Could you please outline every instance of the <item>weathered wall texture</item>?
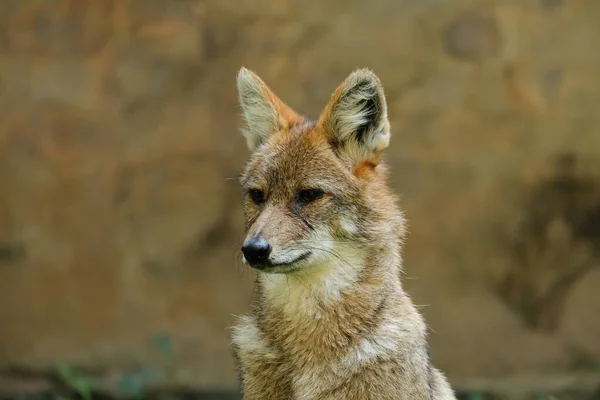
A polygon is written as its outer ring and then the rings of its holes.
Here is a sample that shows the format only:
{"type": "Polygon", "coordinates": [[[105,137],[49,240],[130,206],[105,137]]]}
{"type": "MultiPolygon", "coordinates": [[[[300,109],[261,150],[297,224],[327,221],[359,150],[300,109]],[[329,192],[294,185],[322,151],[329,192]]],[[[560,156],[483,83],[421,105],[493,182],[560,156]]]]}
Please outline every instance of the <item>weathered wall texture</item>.
{"type": "Polygon", "coordinates": [[[406,284],[433,328],[431,353],[455,383],[475,377],[597,368],[600,361],[600,145],[600,2],[596,0],[498,0],[494,1],[390,0],[354,1],[238,0],[3,0],[0,15],[0,370],[18,366],[42,370],[62,361],[118,372],[141,366],[156,367],[164,380],[201,386],[231,386],[236,380],[227,342],[232,315],[245,312],[251,294],[252,272],[242,269],[239,258],[242,222],[236,175],[248,153],[238,127],[235,75],[241,64],[257,71],[287,103],[314,117],[338,83],[356,66],[372,67],[386,86],[394,135],[388,159],[410,223],[406,254],[406,284]]]}

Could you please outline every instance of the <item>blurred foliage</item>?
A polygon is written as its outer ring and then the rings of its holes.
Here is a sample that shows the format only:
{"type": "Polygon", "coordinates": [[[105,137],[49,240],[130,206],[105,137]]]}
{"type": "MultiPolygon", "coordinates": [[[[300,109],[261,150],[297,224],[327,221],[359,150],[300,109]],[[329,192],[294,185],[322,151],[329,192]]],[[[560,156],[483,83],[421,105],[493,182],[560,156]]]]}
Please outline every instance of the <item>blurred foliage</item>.
{"type": "MultiPolygon", "coordinates": [[[[69,363],[61,363],[58,367],[58,375],[62,382],[69,388],[73,390],[84,400],[92,400],[92,392],[102,389],[101,384],[94,378],[82,373],[69,363]]],[[[56,400],[65,400],[65,398],[57,395],[56,400]]]]}

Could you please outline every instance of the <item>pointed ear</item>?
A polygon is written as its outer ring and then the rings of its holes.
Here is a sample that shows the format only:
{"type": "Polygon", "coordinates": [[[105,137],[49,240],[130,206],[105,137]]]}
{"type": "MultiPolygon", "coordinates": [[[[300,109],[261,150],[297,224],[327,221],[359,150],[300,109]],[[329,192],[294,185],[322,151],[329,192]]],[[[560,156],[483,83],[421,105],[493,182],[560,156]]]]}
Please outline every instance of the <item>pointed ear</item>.
{"type": "Polygon", "coordinates": [[[387,116],[387,107],[383,88],[377,76],[372,72],[366,69],[359,69],[346,78],[342,84],[337,88],[319,119],[319,123],[327,135],[335,149],[349,157],[355,163],[367,160],[375,161],[380,152],[388,147],[390,138],[390,128],[387,116]]]}
{"type": "Polygon", "coordinates": [[[242,131],[247,141],[248,146],[251,151],[255,150],[266,141],[269,137],[277,132],[286,131],[293,125],[298,123],[302,118],[278,98],[258,76],[254,72],[242,67],[237,76],[237,85],[240,105],[241,105],[243,117],[245,121],[245,126],[242,131]]]}

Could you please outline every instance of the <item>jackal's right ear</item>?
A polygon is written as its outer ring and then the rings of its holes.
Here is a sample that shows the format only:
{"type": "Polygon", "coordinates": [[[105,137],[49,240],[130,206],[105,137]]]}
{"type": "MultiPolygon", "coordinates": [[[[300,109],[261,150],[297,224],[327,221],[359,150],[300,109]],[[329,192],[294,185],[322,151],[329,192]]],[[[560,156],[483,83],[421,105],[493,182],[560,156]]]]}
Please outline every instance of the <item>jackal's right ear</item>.
{"type": "Polygon", "coordinates": [[[388,147],[390,138],[390,127],[387,116],[387,108],[383,88],[377,76],[368,69],[358,69],[348,76],[333,94],[329,103],[319,119],[319,123],[338,152],[351,159],[355,164],[368,159],[375,162],[381,151],[388,147]]]}
{"type": "Polygon", "coordinates": [[[243,67],[242,67],[237,76],[237,84],[239,100],[246,125],[242,130],[250,150],[254,151],[272,135],[277,132],[286,131],[293,125],[300,121],[301,117],[279,99],[255,73],[243,67]]]}

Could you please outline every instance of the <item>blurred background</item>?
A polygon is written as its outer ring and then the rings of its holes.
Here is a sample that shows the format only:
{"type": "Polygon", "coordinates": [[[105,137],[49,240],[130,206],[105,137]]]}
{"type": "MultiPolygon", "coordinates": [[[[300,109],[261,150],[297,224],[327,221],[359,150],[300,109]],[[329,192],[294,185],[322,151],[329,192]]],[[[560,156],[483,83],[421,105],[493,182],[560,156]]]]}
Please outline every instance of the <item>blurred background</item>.
{"type": "Polygon", "coordinates": [[[410,234],[405,247],[405,286],[431,326],[431,354],[464,398],[600,399],[600,25],[600,0],[587,0],[1,0],[0,17],[0,398],[22,398],[112,398],[124,396],[203,399],[236,398],[237,376],[228,342],[234,316],[248,312],[254,274],[240,264],[243,221],[237,175],[249,154],[240,132],[235,76],[242,65],[256,71],[279,96],[301,113],[316,117],[337,85],[356,67],[369,67],[379,75],[386,89],[393,136],[387,159],[392,171],[391,181],[409,220],[410,234]]]}

